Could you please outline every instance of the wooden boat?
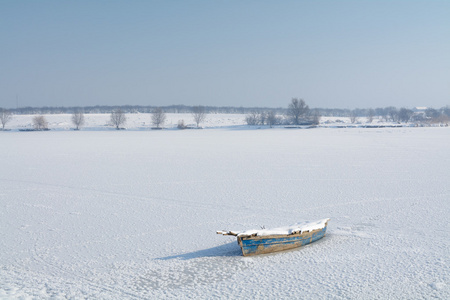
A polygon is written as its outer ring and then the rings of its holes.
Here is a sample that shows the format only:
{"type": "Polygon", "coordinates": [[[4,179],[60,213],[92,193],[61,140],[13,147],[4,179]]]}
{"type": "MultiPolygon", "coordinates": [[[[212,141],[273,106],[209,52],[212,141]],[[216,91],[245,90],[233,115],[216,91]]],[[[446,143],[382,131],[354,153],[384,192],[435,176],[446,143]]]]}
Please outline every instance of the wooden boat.
{"type": "Polygon", "coordinates": [[[244,256],[248,256],[286,250],[295,248],[309,244],[325,236],[328,222],[331,219],[324,219],[312,222],[302,222],[290,226],[271,229],[249,230],[241,232],[235,231],[217,231],[217,234],[228,235],[232,235],[237,237],[237,241],[241,248],[244,256]]]}

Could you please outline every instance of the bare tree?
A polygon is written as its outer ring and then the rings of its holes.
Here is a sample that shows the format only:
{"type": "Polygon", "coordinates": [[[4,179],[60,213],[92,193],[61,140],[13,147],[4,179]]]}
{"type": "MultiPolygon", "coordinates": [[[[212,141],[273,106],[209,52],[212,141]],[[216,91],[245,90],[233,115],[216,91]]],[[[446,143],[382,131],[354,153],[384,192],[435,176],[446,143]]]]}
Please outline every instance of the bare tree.
{"type": "Polygon", "coordinates": [[[319,111],[316,110],[313,114],[312,117],[312,121],[313,125],[319,125],[320,123],[321,116],[319,112],[319,111]]]}
{"type": "Polygon", "coordinates": [[[256,111],[252,111],[246,116],[245,120],[248,126],[249,125],[257,125],[258,123],[258,113],[256,111]]]}
{"type": "Polygon", "coordinates": [[[179,120],[178,123],[177,128],[180,129],[186,129],[187,127],[184,122],[184,120],[179,120]]]}
{"type": "Polygon", "coordinates": [[[258,116],[258,123],[261,125],[263,125],[267,123],[267,113],[263,111],[261,111],[258,116]]]}
{"type": "Polygon", "coordinates": [[[350,120],[353,125],[356,121],[357,123],[358,118],[356,113],[353,109],[353,111],[351,111],[350,116],[350,120]]]}
{"type": "Polygon", "coordinates": [[[368,112],[367,121],[368,123],[372,123],[374,118],[375,111],[373,109],[369,109],[368,112]]]}
{"type": "Polygon", "coordinates": [[[47,130],[48,128],[48,123],[45,117],[41,115],[37,116],[35,116],[32,121],[34,126],[35,130],[47,130]]]}
{"type": "Polygon", "coordinates": [[[440,112],[437,110],[432,108],[428,108],[425,110],[425,114],[427,118],[434,119],[438,118],[440,116],[440,112]]]}
{"type": "Polygon", "coordinates": [[[295,125],[299,125],[302,118],[303,117],[308,113],[309,109],[304,100],[302,99],[293,98],[290,103],[288,107],[288,112],[287,110],[288,117],[290,117],[292,121],[295,125]]]}
{"type": "Polygon", "coordinates": [[[448,117],[450,117],[450,106],[445,106],[447,107],[442,107],[441,110],[442,114],[448,117]]]}
{"type": "Polygon", "coordinates": [[[400,122],[404,122],[407,123],[411,118],[413,114],[413,111],[409,109],[405,108],[401,108],[398,113],[398,118],[400,122]]]}
{"type": "Polygon", "coordinates": [[[126,118],[125,114],[121,109],[117,109],[112,112],[110,117],[111,123],[115,126],[117,130],[119,130],[121,125],[125,124],[126,120],[126,118]]]}
{"type": "Polygon", "coordinates": [[[398,112],[396,108],[394,107],[388,107],[386,108],[387,114],[386,120],[387,122],[389,118],[392,122],[396,122],[398,117],[398,112]]]}
{"type": "Polygon", "coordinates": [[[72,115],[72,122],[76,127],[75,131],[76,130],[79,130],[80,127],[84,125],[85,121],[84,114],[82,111],[75,111],[72,115]]]}
{"type": "Polygon", "coordinates": [[[157,127],[155,128],[159,128],[164,125],[166,119],[166,115],[164,111],[160,108],[155,108],[152,114],[151,120],[152,118],[152,123],[157,127]]]}
{"type": "Polygon", "coordinates": [[[389,121],[388,110],[388,108],[377,108],[376,110],[376,114],[386,121],[386,122],[389,121]]]}
{"type": "Polygon", "coordinates": [[[192,115],[197,125],[197,129],[198,128],[200,123],[204,121],[206,117],[206,112],[204,107],[202,106],[194,106],[192,109],[192,115]]]}
{"type": "Polygon", "coordinates": [[[0,109],[0,121],[2,124],[2,130],[6,129],[5,128],[5,126],[12,118],[12,113],[9,111],[5,109],[0,109]]]}
{"type": "Polygon", "coordinates": [[[266,122],[272,129],[272,126],[276,124],[277,123],[277,119],[275,111],[271,110],[272,111],[267,112],[266,117],[266,122]]]}

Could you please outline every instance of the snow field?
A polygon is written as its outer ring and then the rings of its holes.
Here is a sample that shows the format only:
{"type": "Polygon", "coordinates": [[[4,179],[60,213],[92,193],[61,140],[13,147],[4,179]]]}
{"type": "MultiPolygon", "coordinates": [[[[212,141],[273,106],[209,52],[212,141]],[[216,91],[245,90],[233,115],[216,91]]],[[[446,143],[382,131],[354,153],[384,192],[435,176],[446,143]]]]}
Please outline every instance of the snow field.
{"type": "Polygon", "coordinates": [[[382,129],[239,130],[217,129],[180,131],[91,131],[1,132],[0,160],[3,171],[0,178],[0,298],[131,298],[209,298],[385,299],[450,298],[449,261],[450,133],[448,128],[386,128],[382,129]],[[228,229],[241,230],[276,227],[330,217],[326,238],[293,251],[243,258],[235,237],[216,235],[216,230],[228,229]]]}
{"type": "MultiPolygon", "coordinates": [[[[246,124],[245,119],[245,115],[241,114],[207,114],[206,118],[200,125],[205,128],[216,127],[240,126],[246,124]]],[[[110,114],[102,113],[104,114],[84,114],[85,124],[80,128],[83,130],[95,131],[104,130],[115,130],[114,126],[111,125],[110,114]]],[[[128,130],[149,130],[153,127],[151,119],[152,114],[148,113],[126,113],[126,122],[122,127],[128,130]]],[[[48,123],[49,130],[71,130],[75,128],[72,122],[72,114],[45,114],[44,116],[48,123]]],[[[171,129],[176,128],[179,120],[184,120],[185,125],[195,128],[196,124],[191,113],[167,113],[164,128],[171,129]]],[[[5,128],[14,130],[25,129],[33,129],[33,118],[37,115],[14,115],[5,128]]]]}

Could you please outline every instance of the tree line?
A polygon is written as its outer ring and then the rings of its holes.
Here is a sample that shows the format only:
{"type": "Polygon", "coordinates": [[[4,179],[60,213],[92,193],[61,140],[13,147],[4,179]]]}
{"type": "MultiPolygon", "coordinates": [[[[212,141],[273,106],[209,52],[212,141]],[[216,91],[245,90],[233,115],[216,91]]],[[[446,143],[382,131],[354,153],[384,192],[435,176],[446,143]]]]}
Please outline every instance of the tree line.
{"type": "MultiPolygon", "coordinates": [[[[159,108],[163,109],[166,113],[190,113],[197,105],[192,106],[184,105],[154,106],[127,105],[115,106],[100,106],[82,106],[60,107],[50,107],[46,106],[42,107],[22,107],[9,109],[9,111],[16,115],[51,114],[70,114],[81,110],[87,114],[101,114],[110,113],[119,109],[126,113],[152,113],[155,109],[159,108]]],[[[246,114],[253,110],[267,109],[272,110],[277,108],[246,107],[220,106],[202,106],[206,113],[211,114],[246,114]]],[[[282,107],[277,109],[282,110],[282,107]]]]}
{"type": "MultiPolygon", "coordinates": [[[[322,116],[349,117],[351,122],[355,123],[364,118],[366,123],[372,123],[376,115],[386,122],[394,122],[401,123],[416,122],[420,123],[427,122],[435,123],[450,122],[450,107],[446,106],[439,109],[429,108],[418,110],[403,108],[398,109],[392,106],[372,109],[326,109],[318,108],[310,109],[304,100],[299,98],[292,98],[288,104],[287,108],[260,108],[197,106],[174,105],[161,107],[145,106],[100,106],[78,107],[61,107],[21,108],[8,110],[0,108],[0,120],[3,130],[14,114],[37,114],[32,121],[35,130],[46,130],[49,126],[43,114],[59,114],[68,113],[72,114],[71,120],[77,131],[84,125],[84,113],[110,113],[110,122],[117,130],[126,123],[126,113],[152,113],[151,121],[155,129],[161,129],[165,122],[167,113],[188,113],[192,114],[197,127],[204,121],[207,114],[214,113],[231,113],[246,114],[245,120],[248,125],[267,125],[271,127],[275,125],[318,125],[322,116]]],[[[184,120],[180,120],[177,127],[183,129],[189,127],[184,124],[184,120]]]]}
{"type": "MultiPolygon", "coordinates": [[[[126,112],[120,108],[117,108],[110,113],[110,124],[118,130],[123,129],[121,126],[125,125],[127,119],[126,116],[126,112]]],[[[166,120],[166,112],[160,107],[155,107],[151,113],[151,121],[154,126],[152,129],[162,129],[166,120]]],[[[197,128],[200,128],[200,123],[204,122],[207,112],[204,106],[193,106],[190,112],[196,124],[197,128]]],[[[71,120],[76,130],[78,130],[85,125],[85,112],[81,109],[75,109],[71,116],[71,120]]],[[[48,123],[44,115],[40,114],[32,117],[32,123],[34,130],[40,131],[43,130],[48,130],[48,123]]],[[[5,126],[12,118],[12,112],[8,110],[0,108],[0,121],[2,125],[2,130],[5,130],[5,126]]],[[[184,120],[180,120],[178,126],[181,129],[189,128],[184,125],[184,120]]]]}
{"type": "Polygon", "coordinates": [[[292,98],[291,102],[288,105],[287,109],[284,110],[277,114],[275,110],[258,110],[260,111],[253,110],[247,115],[245,120],[248,125],[268,125],[271,127],[274,125],[318,125],[320,120],[320,113],[316,109],[312,110],[309,107],[303,99],[296,98],[292,98]]]}
{"type": "Polygon", "coordinates": [[[450,118],[450,106],[443,107],[439,109],[429,108],[418,109],[412,110],[413,109],[403,108],[397,109],[396,107],[390,106],[391,107],[364,110],[358,109],[352,110],[350,113],[350,119],[353,124],[359,119],[365,117],[368,123],[372,122],[375,116],[379,116],[383,120],[387,122],[406,123],[410,122],[423,123],[438,123],[449,122],[450,118]]]}
{"type": "Polygon", "coordinates": [[[315,125],[319,124],[321,116],[344,117],[349,117],[352,124],[361,121],[361,118],[365,118],[364,122],[368,123],[372,123],[376,115],[386,122],[405,123],[411,122],[422,123],[448,123],[450,120],[450,107],[446,106],[438,110],[433,108],[415,109],[402,108],[398,109],[392,106],[384,108],[343,110],[339,109],[310,109],[303,99],[293,98],[286,109],[277,115],[273,110],[252,110],[246,117],[246,121],[248,125],[268,125],[271,127],[278,124],[287,125],[315,125]]]}
{"type": "MultiPolygon", "coordinates": [[[[180,105],[158,106],[145,106],[133,105],[111,106],[98,106],[68,107],[23,107],[8,109],[8,111],[15,115],[34,114],[70,114],[82,110],[85,114],[103,113],[110,113],[115,110],[120,109],[126,113],[151,113],[157,108],[161,108],[167,113],[191,113],[195,106],[180,105]]],[[[312,108],[311,111],[325,117],[348,117],[352,115],[359,117],[367,117],[370,115],[383,116],[387,116],[395,111],[399,112],[402,108],[398,109],[392,105],[388,107],[347,109],[331,108],[312,108]]],[[[202,106],[207,114],[248,114],[256,112],[266,112],[273,111],[279,115],[285,115],[289,109],[285,107],[272,108],[264,107],[245,107],[223,106],[202,106]]],[[[435,113],[449,115],[450,106],[446,106],[438,109],[428,108],[431,111],[427,114],[435,113]]]]}

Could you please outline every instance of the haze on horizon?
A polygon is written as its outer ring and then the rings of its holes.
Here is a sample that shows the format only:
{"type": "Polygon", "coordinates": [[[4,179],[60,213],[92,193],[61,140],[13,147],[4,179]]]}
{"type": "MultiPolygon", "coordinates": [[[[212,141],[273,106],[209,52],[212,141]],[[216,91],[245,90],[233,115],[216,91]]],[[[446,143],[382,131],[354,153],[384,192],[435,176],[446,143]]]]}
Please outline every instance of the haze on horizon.
{"type": "Polygon", "coordinates": [[[194,105],[262,107],[286,107],[292,97],[303,98],[310,107],[334,108],[403,107],[427,106],[439,108],[450,104],[450,1],[199,1],[18,1],[6,0],[0,2],[0,35],[2,39],[0,54],[0,107],[9,108],[31,106],[146,105],[162,106],[175,104],[194,105]]]}

